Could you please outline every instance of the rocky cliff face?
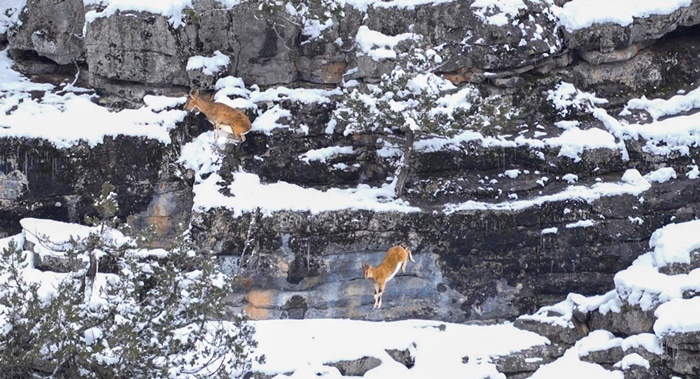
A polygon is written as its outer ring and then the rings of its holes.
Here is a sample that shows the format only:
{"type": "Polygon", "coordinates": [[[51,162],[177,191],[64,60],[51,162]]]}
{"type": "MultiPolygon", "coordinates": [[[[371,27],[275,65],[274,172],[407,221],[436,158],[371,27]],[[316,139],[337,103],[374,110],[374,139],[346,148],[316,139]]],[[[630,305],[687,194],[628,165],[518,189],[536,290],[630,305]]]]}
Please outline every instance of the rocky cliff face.
{"type": "MultiPolygon", "coordinates": [[[[348,317],[366,319],[430,318],[450,321],[511,319],[565,297],[570,292],[593,294],[608,292],[614,275],[646,251],[651,233],[663,225],[700,218],[700,188],[688,172],[700,157],[700,148],[691,141],[685,150],[655,136],[616,134],[612,147],[588,148],[573,155],[561,153],[565,145],[542,142],[565,134],[558,121],[578,121],[583,129],[612,129],[603,115],[617,115],[630,98],[665,97],[697,86],[700,70],[696,63],[700,44],[698,0],[670,14],[634,18],[629,25],[595,24],[571,30],[559,25],[554,3],[526,2],[515,14],[476,7],[469,2],[443,2],[407,8],[379,2],[361,10],[347,4],[331,26],[314,35],[276,8],[263,15],[255,3],[227,7],[214,0],[196,1],[175,18],[153,13],[84,6],[81,1],[32,0],[3,37],[19,71],[43,79],[70,78],[78,67],[82,84],[98,91],[100,104],[136,108],[145,94],[183,95],[189,88],[213,89],[219,77],[238,76],[249,86],[333,89],[344,80],[375,82],[394,65],[391,60],[377,60],[354,42],[361,26],[392,37],[408,32],[423,35],[431,46],[442,46],[443,63],[435,71],[457,85],[474,85],[484,94],[499,94],[519,115],[500,130],[438,149],[416,149],[404,199],[417,208],[411,212],[381,212],[372,210],[244,212],[224,207],[192,210],[194,176],[176,163],[181,147],[209,127],[202,116],[188,116],[173,134],[170,146],[141,138],[113,138],[95,147],[81,145],[61,150],[39,139],[0,138],[0,233],[17,233],[21,217],[31,216],[78,222],[90,211],[90,200],[104,180],[116,184],[123,218],[138,226],[157,224],[165,240],[176,222],[189,222],[202,247],[222,256],[222,262],[236,277],[240,291],[231,295],[231,304],[259,318],[348,317]],[[378,263],[389,246],[402,242],[410,244],[418,261],[391,282],[384,297],[384,310],[372,311],[371,283],[361,278],[361,262],[378,263]],[[551,102],[551,90],[563,80],[607,100],[591,112],[579,108],[557,109],[551,102]],[[651,180],[643,192],[628,190],[619,180],[629,168],[647,174],[664,167],[678,174],[669,181],[651,180]],[[217,50],[230,60],[216,72],[187,68],[190,56],[213,56],[217,50]],[[581,194],[566,192],[571,182],[589,190],[581,194]],[[615,191],[597,191],[606,184],[620,187],[615,191]],[[649,147],[669,147],[667,154],[649,147]]],[[[381,185],[394,173],[397,156],[377,153],[384,145],[379,134],[346,135],[328,125],[341,91],[332,92],[326,101],[301,102],[282,95],[259,101],[246,109],[253,118],[276,106],[288,114],[272,132],[252,131],[242,146],[227,146],[219,175],[227,182],[237,170],[255,174],[265,183],[286,182],[308,188],[355,188],[358,184],[381,185]],[[300,159],[309,150],[335,146],[352,147],[353,153],[334,156],[323,162],[300,159]]],[[[644,123],[650,119],[644,110],[619,115],[617,123],[644,123]]]]}

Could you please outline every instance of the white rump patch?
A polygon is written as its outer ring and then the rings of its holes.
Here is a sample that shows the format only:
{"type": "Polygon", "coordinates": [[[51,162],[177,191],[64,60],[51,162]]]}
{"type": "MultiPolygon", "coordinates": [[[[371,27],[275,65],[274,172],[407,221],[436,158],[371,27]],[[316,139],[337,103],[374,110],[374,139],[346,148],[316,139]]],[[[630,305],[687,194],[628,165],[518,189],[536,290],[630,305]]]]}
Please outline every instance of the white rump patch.
{"type": "Polygon", "coordinates": [[[397,265],[397,266],[393,273],[387,277],[385,282],[387,282],[389,281],[397,274],[401,267],[402,263],[403,262],[399,262],[397,265]]]}

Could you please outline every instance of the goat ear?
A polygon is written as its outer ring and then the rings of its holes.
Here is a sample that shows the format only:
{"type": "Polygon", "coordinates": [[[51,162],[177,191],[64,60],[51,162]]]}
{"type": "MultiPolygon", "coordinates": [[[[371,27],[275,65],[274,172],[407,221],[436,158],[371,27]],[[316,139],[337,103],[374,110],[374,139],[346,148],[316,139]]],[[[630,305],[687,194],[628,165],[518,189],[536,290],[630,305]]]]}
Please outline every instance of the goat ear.
{"type": "Polygon", "coordinates": [[[199,96],[199,90],[193,89],[189,91],[188,97],[195,97],[199,96]]]}

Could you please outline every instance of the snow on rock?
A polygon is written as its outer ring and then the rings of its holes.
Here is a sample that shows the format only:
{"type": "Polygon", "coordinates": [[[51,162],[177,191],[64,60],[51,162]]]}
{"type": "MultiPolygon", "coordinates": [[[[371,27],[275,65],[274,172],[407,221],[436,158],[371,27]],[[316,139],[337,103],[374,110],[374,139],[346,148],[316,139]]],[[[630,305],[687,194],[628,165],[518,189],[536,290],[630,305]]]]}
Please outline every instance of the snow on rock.
{"type": "Polygon", "coordinates": [[[678,116],[661,120],[646,124],[637,124],[621,125],[620,127],[623,134],[632,138],[638,139],[643,138],[646,142],[643,151],[657,155],[667,155],[676,152],[687,156],[690,152],[689,147],[694,146],[700,146],[700,113],[689,114],[691,115],[678,116]]]}
{"type": "Polygon", "coordinates": [[[668,99],[648,99],[644,96],[638,99],[630,99],[624,109],[627,110],[632,109],[639,110],[644,110],[648,112],[654,121],[662,117],[675,115],[695,109],[700,107],[700,87],[685,94],[676,95],[668,99]]]}
{"type": "Polygon", "coordinates": [[[671,335],[679,333],[700,332],[700,303],[700,297],[694,297],[689,299],[677,298],[661,305],[655,310],[655,315],[657,319],[654,325],[654,331],[658,336],[671,335]]]}
{"type": "Polygon", "coordinates": [[[644,348],[647,351],[654,354],[661,355],[665,352],[662,344],[661,339],[654,334],[650,333],[642,333],[637,335],[629,336],[623,340],[621,346],[624,352],[630,349],[644,348]]]}
{"type": "Polygon", "coordinates": [[[609,23],[613,23],[625,26],[630,25],[634,20],[634,18],[641,18],[653,15],[666,15],[671,13],[682,7],[687,7],[693,2],[690,0],[671,0],[667,1],[647,0],[628,1],[626,0],[572,0],[563,5],[561,8],[554,8],[556,14],[559,18],[559,24],[570,31],[589,27],[595,24],[609,23]]]}
{"type": "Polygon", "coordinates": [[[211,131],[206,133],[202,133],[189,143],[185,144],[181,149],[180,157],[178,158],[177,163],[182,165],[186,169],[194,170],[196,182],[201,182],[206,175],[216,172],[221,168],[222,160],[223,156],[214,139],[214,132],[211,131]]]}
{"type": "Polygon", "coordinates": [[[545,143],[550,146],[556,147],[560,147],[559,155],[571,158],[578,163],[581,159],[580,155],[587,149],[595,149],[600,148],[613,150],[617,148],[615,137],[607,131],[602,129],[594,128],[583,130],[577,127],[573,127],[564,131],[560,136],[551,138],[545,139],[545,143]]]}
{"type": "Polygon", "coordinates": [[[355,40],[355,41],[359,49],[358,55],[362,54],[370,57],[375,60],[390,59],[395,59],[397,56],[394,47],[400,42],[407,39],[411,39],[415,38],[415,34],[411,33],[405,33],[394,36],[388,36],[376,31],[371,30],[367,26],[363,25],[359,27],[355,40]]]}
{"type": "Polygon", "coordinates": [[[99,5],[105,8],[98,12],[94,10],[89,11],[85,14],[86,24],[92,22],[97,19],[111,16],[118,12],[148,12],[165,16],[173,27],[177,28],[184,25],[182,20],[183,10],[193,7],[192,0],[151,0],[147,1],[137,0],[84,0],[83,2],[86,7],[92,5],[99,5]]]}
{"type": "Polygon", "coordinates": [[[688,274],[668,275],[659,272],[658,268],[654,266],[651,254],[644,254],[636,260],[628,269],[618,272],[614,278],[616,291],[621,299],[632,305],[638,305],[643,311],[650,311],[660,304],[676,298],[682,298],[684,290],[700,290],[700,270],[695,270],[688,274]]]}
{"type": "Polygon", "coordinates": [[[94,95],[86,94],[80,89],[73,87],[74,93],[67,89],[53,94],[54,86],[49,84],[32,83],[25,77],[12,69],[12,61],[5,50],[0,52],[0,114],[0,137],[21,137],[43,139],[48,141],[58,148],[67,148],[84,141],[92,147],[102,143],[105,137],[122,135],[149,138],[167,144],[171,142],[169,131],[185,118],[186,112],[179,109],[165,109],[182,103],[183,99],[149,96],[143,98],[147,105],[138,109],[126,109],[116,112],[92,102],[94,95]],[[40,96],[30,96],[29,91],[45,92],[40,96]]]}
{"type": "Polygon", "coordinates": [[[512,179],[515,179],[521,174],[521,170],[517,169],[512,169],[510,170],[503,171],[505,172],[502,174],[512,179]]]}
{"type": "MultiPolygon", "coordinates": [[[[52,90],[54,86],[47,83],[35,83],[29,80],[29,79],[12,68],[14,63],[8,54],[8,49],[0,50],[0,92],[6,92],[6,97],[8,92],[48,91],[52,90]]],[[[0,110],[7,111],[12,108],[6,105],[0,104],[0,110]]],[[[13,100],[6,98],[2,101],[6,103],[13,100]]]]}
{"type": "Polygon", "coordinates": [[[569,174],[563,175],[561,179],[569,183],[569,184],[573,184],[577,182],[579,179],[578,175],[572,174],[571,173],[569,174]]]}
{"type": "Polygon", "coordinates": [[[85,239],[91,234],[102,234],[103,238],[110,240],[118,244],[122,244],[128,242],[129,238],[117,230],[109,228],[103,230],[99,227],[91,227],[82,225],[43,219],[31,218],[25,218],[19,221],[23,229],[25,240],[34,244],[34,251],[39,254],[62,255],[72,247],[71,238],[78,240],[85,239]]]}
{"type": "Polygon", "coordinates": [[[620,362],[615,363],[613,367],[621,369],[626,370],[634,366],[640,366],[649,369],[650,365],[649,361],[644,358],[640,355],[636,353],[632,353],[625,356],[623,358],[620,362]]]}
{"type": "Polygon", "coordinates": [[[497,203],[497,204],[474,201],[468,201],[458,204],[445,204],[444,209],[445,213],[450,213],[465,210],[483,210],[487,209],[496,210],[520,210],[544,204],[550,202],[561,201],[574,198],[592,202],[604,196],[616,196],[624,194],[638,195],[649,189],[651,185],[636,169],[630,169],[625,172],[620,182],[614,183],[597,183],[591,186],[572,185],[560,192],[556,194],[542,196],[527,200],[520,200],[497,203]]]}
{"type": "Polygon", "coordinates": [[[606,335],[600,335],[593,332],[590,335],[581,339],[560,358],[553,362],[542,366],[529,378],[534,379],[557,379],[569,377],[586,378],[613,379],[624,379],[624,373],[618,370],[612,371],[607,370],[600,365],[583,361],[580,358],[582,349],[584,351],[588,350],[597,343],[607,343],[606,335]]]}
{"type": "Polygon", "coordinates": [[[300,155],[299,159],[309,164],[312,161],[317,161],[325,163],[327,159],[337,155],[343,155],[352,154],[355,152],[351,146],[333,146],[324,148],[310,150],[305,153],[300,155]]]}
{"type": "Polygon", "coordinates": [[[360,185],[356,188],[348,189],[330,189],[323,191],[312,188],[307,188],[284,182],[264,184],[257,175],[243,172],[234,173],[234,181],[227,185],[230,195],[225,195],[220,192],[223,187],[221,178],[217,173],[212,174],[194,186],[194,209],[202,211],[213,208],[220,207],[233,209],[236,216],[260,209],[265,216],[277,211],[293,211],[317,213],[334,210],[351,209],[369,209],[379,212],[395,211],[400,212],[414,212],[420,210],[399,199],[394,199],[394,183],[379,187],[371,187],[367,185],[360,185]],[[285,196],[278,196],[281,192],[285,196]]]}
{"type": "Polygon", "coordinates": [[[289,88],[283,86],[279,86],[262,91],[254,91],[249,94],[251,100],[257,103],[261,103],[288,100],[305,104],[313,104],[311,103],[326,104],[332,102],[331,97],[334,96],[342,95],[342,91],[339,87],[331,90],[323,89],[289,88]]]}
{"type": "Polygon", "coordinates": [[[207,75],[212,75],[220,71],[222,67],[225,67],[231,63],[229,57],[216,50],[211,57],[199,56],[194,56],[189,58],[186,66],[186,70],[202,70],[203,73],[207,75]]]}
{"type": "Polygon", "coordinates": [[[291,118],[291,111],[284,109],[278,105],[275,105],[266,111],[255,119],[252,124],[252,130],[256,131],[260,131],[268,134],[272,132],[272,130],[279,128],[289,129],[289,125],[281,123],[280,120],[284,118],[291,118]]]}
{"type": "Polygon", "coordinates": [[[146,137],[167,144],[171,142],[169,131],[176,127],[177,123],[183,120],[186,114],[184,110],[174,110],[160,111],[160,104],[156,109],[146,106],[139,109],[126,109],[115,112],[91,102],[91,95],[82,95],[68,92],[62,95],[47,92],[41,99],[25,98],[10,115],[5,116],[1,121],[4,127],[0,129],[0,137],[20,137],[45,139],[59,148],[69,148],[83,140],[93,147],[103,142],[104,137],[122,135],[146,137]],[[55,127],[60,124],[64,127],[55,127]]]}
{"type": "Polygon", "coordinates": [[[649,244],[653,250],[652,255],[653,260],[656,267],[662,267],[674,263],[690,263],[691,259],[691,254],[698,254],[698,249],[700,249],[700,220],[696,220],[678,224],[670,224],[657,230],[652,234],[649,244]]]}
{"type": "Polygon", "coordinates": [[[476,0],[471,5],[475,15],[485,23],[497,26],[505,26],[513,20],[521,11],[529,9],[523,0],[503,0],[499,1],[491,0],[476,0]]]}
{"type": "MultiPolygon", "coordinates": [[[[590,110],[597,104],[604,104],[609,101],[597,97],[593,94],[578,90],[572,83],[565,82],[561,82],[552,90],[548,91],[547,99],[550,101],[561,116],[566,115],[570,109],[582,111],[590,110]]],[[[566,127],[567,130],[574,127],[574,125],[567,122],[566,127]]]]}
{"type": "Polygon", "coordinates": [[[0,4],[0,34],[5,34],[11,26],[18,22],[20,14],[26,4],[26,0],[3,0],[0,4]]]}
{"type": "Polygon", "coordinates": [[[595,330],[590,332],[588,336],[580,341],[577,345],[578,351],[580,357],[586,356],[596,351],[601,351],[610,349],[614,347],[620,347],[622,344],[622,338],[616,337],[608,331],[602,330],[595,330]]]}
{"type": "Polygon", "coordinates": [[[155,112],[158,112],[170,108],[175,108],[180,106],[185,103],[186,99],[185,97],[171,97],[165,96],[145,95],[143,100],[147,107],[148,107],[155,112]]]}
{"type": "Polygon", "coordinates": [[[672,179],[678,178],[676,172],[672,167],[668,167],[664,168],[661,168],[650,173],[644,177],[651,182],[664,183],[672,179]]]}
{"type": "Polygon", "coordinates": [[[596,224],[595,221],[591,220],[581,220],[574,223],[570,223],[565,225],[566,228],[586,228],[594,226],[596,224]]]}

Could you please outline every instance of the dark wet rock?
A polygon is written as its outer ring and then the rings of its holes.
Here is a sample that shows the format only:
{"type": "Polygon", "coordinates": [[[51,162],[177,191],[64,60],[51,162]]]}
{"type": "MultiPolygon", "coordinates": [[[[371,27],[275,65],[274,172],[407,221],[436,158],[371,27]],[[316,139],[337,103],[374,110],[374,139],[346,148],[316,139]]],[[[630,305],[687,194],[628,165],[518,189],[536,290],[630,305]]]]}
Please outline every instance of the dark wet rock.
{"type": "Polygon", "coordinates": [[[175,225],[188,221],[191,210],[192,191],[184,176],[179,177],[179,169],[172,164],[175,146],[168,146],[152,140],[119,136],[115,138],[106,137],[103,143],[93,148],[86,143],[81,143],[69,148],[57,148],[44,140],[36,139],[10,138],[0,139],[0,171],[10,173],[0,178],[4,191],[4,196],[9,196],[0,209],[0,233],[19,233],[19,220],[25,217],[47,218],[60,221],[81,223],[85,216],[93,214],[93,200],[100,192],[102,184],[107,180],[114,186],[120,208],[117,216],[124,220],[131,219],[137,227],[152,224],[161,228],[159,232],[165,238],[171,238],[175,225]]]}

